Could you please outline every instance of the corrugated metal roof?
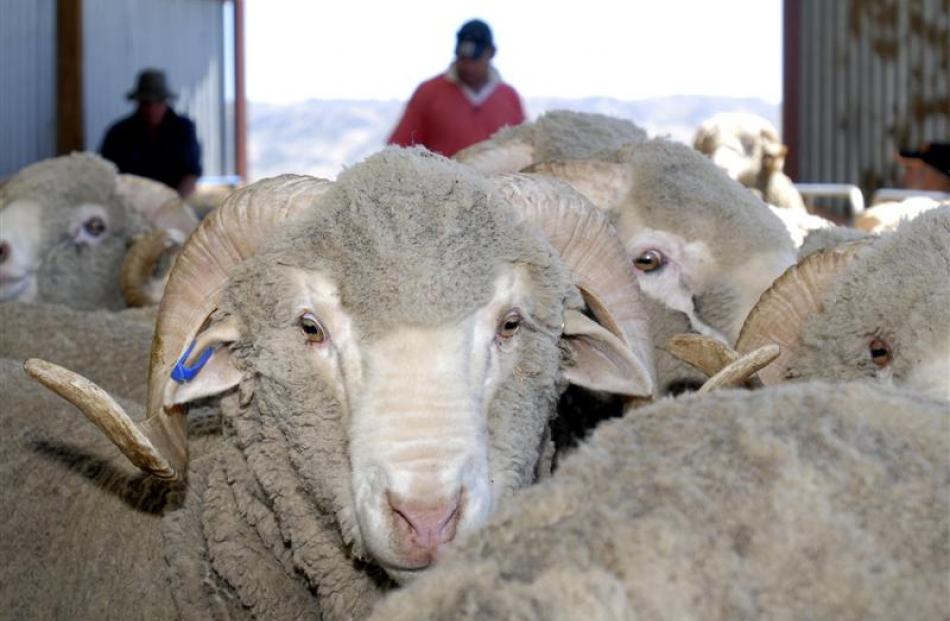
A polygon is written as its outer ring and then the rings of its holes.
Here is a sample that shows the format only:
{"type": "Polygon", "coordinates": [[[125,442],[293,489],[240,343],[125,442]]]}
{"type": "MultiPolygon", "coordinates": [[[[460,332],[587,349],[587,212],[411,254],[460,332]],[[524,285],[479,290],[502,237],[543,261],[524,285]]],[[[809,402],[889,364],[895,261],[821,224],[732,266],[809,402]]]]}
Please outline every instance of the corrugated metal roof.
{"type": "Polygon", "coordinates": [[[0,178],[11,174],[26,164],[48,156],[54,152],[56,143],[55,92],[55,0],[3,0],[0,4],[0,107],[0,178]]]}
{"type": "Polygon", "coordinates": [[[84,0],[85,96],[87,149],[98,149],[105,131],[112,122],[132,112],[134,106],[124,98],[134,84],[138,71],[146,67],[156,67],[165,70],[172,89],[179,95],[173,107],[195,120],[203,152],[204,175],[227,175],[225,156],[224,66],[223,3],[219,0],[84,0]]]}
{"type": "MultiPolygon", "coordinates": [[[[133,86],[137,72],[146,66],[163,67],[179,97],[174,107],[194,119],[202,146],[205,175],[230,174],[226,153],[230,140],[224,89],[224,55],[232,52],[224,49],[224,0],[83,0],[84,101],[86,149],[97,150],[108,124],[133,111],[124,94],[133,86]]],[[[0,9],[0,177],[8,175],[28,164],[56,154],[56,0],[1,0],[0,9]]]]}
{"type": "Polygon", "coordinates": [[[797,145],[797,181],[855,183],[869,193],[878,187],[899,185],[900,168],[893,159],[899,148],[917,146],[928,140],[950,140],[950,0],[788,0],[798,12],[797,42],[786,41],[786,53],[798,53],[798,74],[785,84],[795,85],[793,92],[785,91],[785,106],[797,106],[798,136],[785,140],[797,145]]]}

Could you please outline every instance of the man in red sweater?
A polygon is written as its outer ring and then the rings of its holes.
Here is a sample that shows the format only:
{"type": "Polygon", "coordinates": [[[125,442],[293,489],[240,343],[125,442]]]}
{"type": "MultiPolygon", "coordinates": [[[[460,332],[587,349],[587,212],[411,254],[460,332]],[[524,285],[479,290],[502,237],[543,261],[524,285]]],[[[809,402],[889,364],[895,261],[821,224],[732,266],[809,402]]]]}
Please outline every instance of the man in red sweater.
{"type": "Polygon", "coordinates": [[[433,151],[449,157],[463,148],[486,139],[502,127],[522,123],[525,118],[519,95],[512,87],[502,82],[498,73],[490,64],[495,52],[491,30],[484,21],[472,20],[463,25],[457,34],[456,59],[446,72],[422,83],[413,94],[400,121],[387,142],[403,146],[422,145],[433,151]]]}

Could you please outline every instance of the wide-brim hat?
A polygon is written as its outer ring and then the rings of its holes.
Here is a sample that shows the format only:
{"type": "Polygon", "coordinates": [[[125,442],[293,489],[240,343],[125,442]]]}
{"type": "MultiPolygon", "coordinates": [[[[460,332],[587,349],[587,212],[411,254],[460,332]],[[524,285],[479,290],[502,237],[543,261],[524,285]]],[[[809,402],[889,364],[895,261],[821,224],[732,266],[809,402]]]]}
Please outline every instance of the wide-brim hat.
{"type": "Polygon", "coordinates": [[[132,100],[159,102],[165,102],[176,98],[177,94],[171,91],[168,87],[166,77],[163,71],[155,69],[148,69],[141,71],[138,75],[137,82],[135,88],[126,94],[127,99],[132,100]]]}

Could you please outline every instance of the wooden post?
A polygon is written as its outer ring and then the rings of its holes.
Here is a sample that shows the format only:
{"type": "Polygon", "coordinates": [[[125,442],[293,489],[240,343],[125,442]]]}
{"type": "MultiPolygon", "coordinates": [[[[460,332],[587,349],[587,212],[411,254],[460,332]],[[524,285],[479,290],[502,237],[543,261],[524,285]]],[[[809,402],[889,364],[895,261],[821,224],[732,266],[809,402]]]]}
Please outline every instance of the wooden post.
{"type": "Polygon", "coordinates": [[[83,15],[82,0],[57,0],[57,86],[56,90],[57,106],[57,154],[66,154],[71,151],[85,149],[84,126],[83,51],[83,36],[82,21],[83,15]]]}
{"type": "Polygon", "coordinates": [[[235,171],[246,184],[248,180],[246,136],[247,107],[246,102],[245,69],[244,5],[244,0],[234,0],[234,49],[235,57],[234,61],[235,77],[234,81],[235,87],[234,127],[235,133],[235,171]]]}
{"type": "Polygon", "coordinates": [[[782,109],[782,136],[784,144],[789,148],[783,171],[794,181],[799,181],[800,165],[800,129],[799,118],[800,110],[798,93],[800,86],[800,20],[801,0],[783,0],[783,86],[782,109]]]}

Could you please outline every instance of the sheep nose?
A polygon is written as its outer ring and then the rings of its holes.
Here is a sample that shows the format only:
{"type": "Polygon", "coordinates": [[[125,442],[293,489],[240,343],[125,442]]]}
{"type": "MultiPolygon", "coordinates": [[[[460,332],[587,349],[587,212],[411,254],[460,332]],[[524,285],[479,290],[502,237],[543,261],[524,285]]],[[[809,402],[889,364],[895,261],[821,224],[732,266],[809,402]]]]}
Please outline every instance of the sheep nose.
{"type": "Polygon", "coordinates": [[[11,254],[11,248],[9,243],[5,241],[0,241],[0,264],[6,263],[11,254]]]}
{"type": "Polygon", "coordinates": [[[454,538],[461,513],[461,493],[455,494],[451,500],[433,503],[429,502],[421,502],[417,499],[407,500],[397,498],[388,491],[387,496],[394,519],[394,524],[398,534],[402,534],[415,547],[434,554],[440,544],[449,542],[454,538]]]}

